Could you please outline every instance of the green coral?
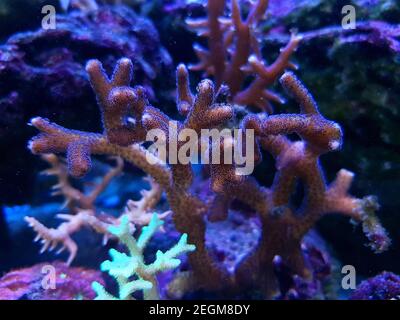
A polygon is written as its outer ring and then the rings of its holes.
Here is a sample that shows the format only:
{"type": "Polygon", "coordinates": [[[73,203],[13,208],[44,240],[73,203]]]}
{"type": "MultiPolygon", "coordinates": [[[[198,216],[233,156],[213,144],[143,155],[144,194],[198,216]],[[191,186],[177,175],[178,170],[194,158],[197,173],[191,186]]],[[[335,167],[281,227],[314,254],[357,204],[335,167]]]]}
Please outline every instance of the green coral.
{"type": "Polygon", "coordinates": [[[99,282],[93,282],[92,287],[97,295],[96,300],[126,300],[133,299],[132,293],[142,290],[144,299],[152,300],[159,299],[159,294],[156,276],[157,273],[177,268],[181,262],[177,257],[182,254],[194,251],[196,247],[187,243],[187,234],[183,234],[177,244],[165,252],[158,251],[154,262],[150,264],[146,264],[144,260],[143,252],[152,237],[163,224],[164,222],[158,218],[158,214],[154,214],[148,226],[142,228],[141,234],[137,240],[130,233],[129,221],[127,216],[122,216],[120,226],[111,226],[108,231],[118,238],[120,242],[126,246],[128,250],[128,254],[112,249],[109,252],[111,260],[104,261],[101,265],[101,270],[114,277],[118,284],[119,294],[117,297],[110,294],[99,282]]]}

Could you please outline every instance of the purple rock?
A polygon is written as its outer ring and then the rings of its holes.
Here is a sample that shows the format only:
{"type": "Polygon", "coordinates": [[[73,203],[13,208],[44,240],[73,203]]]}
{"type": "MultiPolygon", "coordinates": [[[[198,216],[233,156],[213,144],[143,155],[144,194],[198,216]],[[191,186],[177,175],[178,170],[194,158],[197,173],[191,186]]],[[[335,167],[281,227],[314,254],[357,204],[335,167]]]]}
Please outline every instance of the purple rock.
{"type": "Polygon", "coordinates": [[[74,267],[69,267],[63,262],[56,261],[56,262],[38,264],[31,267],[12,271],[4,275],[0,280],[0,300],[17,300],[21,299],[28,300],[91,300],[95,298],[95,294],[91,287],[92,282],[96,281],[104,285],[104,281],[100,271],[74,267]],[[55,269],[54,285],[45,286],[49,283],[47,278],[48,276],[50,280],[48,265],[55,269]]]}
{"type": "Polygon", "coordinates": [[[384,272],[372,278],[370,278],[362,282],[353,293],[349,299],[356,300],[389,300],[393,299],[398,300],[400,299],[400,276],[397,275],[391,272],[384,272]]]}

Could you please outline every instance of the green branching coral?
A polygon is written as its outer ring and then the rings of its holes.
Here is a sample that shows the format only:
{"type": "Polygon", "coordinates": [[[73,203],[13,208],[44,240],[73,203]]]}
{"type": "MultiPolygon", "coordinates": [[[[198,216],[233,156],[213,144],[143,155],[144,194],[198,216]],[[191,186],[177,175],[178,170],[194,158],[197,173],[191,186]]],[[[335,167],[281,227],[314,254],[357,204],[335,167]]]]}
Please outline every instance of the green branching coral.
{"type": "Polygon", "coordinates": [[[126,300],[133,299],[132,294],[136,291],[143,290],[143,299],[150,300],[159,299],[159,294],[156,276],[157,273],[176,268],[180,265],[180,260],[176,258],[182,254],[194,251],[197,247],[187,243],[187,234],[183,234],[177,244],[165,252],[159,250],[156,254],[156,258],[154,262],[150,264],[146,264],[144,260],[143,252],[149,241],[159,228],[163,225],[164,221],[160,220],[157,214],[154,214],[148,226],[143,227],[140,235],[137,240],[130,234],[129,220],[127,216],[123,216],[119,226],[111,226],[108,231],[118,238],[120,242],[126,246],[128,250],[128,254],[112,249],[109,252],[112,260],[104,261],[101,265],[101,270],[114,277],[118,284],[119,296],[117,297],[107,292],[105,288],[98,282],[94,282],[92,286],[97,295],[96,300],[126,300]]]}

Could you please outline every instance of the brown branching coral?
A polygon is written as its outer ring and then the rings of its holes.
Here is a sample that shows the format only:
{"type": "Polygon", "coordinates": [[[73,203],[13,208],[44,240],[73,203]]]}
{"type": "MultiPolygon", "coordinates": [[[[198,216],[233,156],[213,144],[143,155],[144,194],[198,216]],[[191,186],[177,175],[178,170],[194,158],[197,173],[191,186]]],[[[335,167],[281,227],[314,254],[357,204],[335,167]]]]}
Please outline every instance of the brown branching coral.
{"type": "MultiPolygon", "coordinates": [[[[347,194],[354,174],[346,170],[341,170],[334,181],[327,186],[319,161],[320,155],[340,149],[343,134],[339,125],[326,119],[321,115],[313,98],[294,75],[288,71],[281,78],[281,84],[300,105],[300,114],[269,115],[265,113],[247,116],[241,123],[241,128],[254,130],[256,137],[256,149],[261,148],[273,155],[276,161],[276,173],[273,185],[269,188],[261,187],[251,176],[240,176],[235,173],[236,164],[210,164],[210,185],[214,194],[207,199],[201,198],[191,191],[192,173],[191,163],[173,163],[170,158],[164,161],[141,145],[150,129],[159,129],[166,134],[166,143],[170,144],[185,127],[197,132],[216,127],[224,127],[226,121],[234,116],[232,107],[227,103],[219,103],[218,93],[210,80],[204,80],[198,85],[196,96],[190,92],[187,69],[181,64],[177,70],[177,108],[186,118],[183,122],[172,121],[158,109],[150,106],[141,87],[128,87],[132,76],[130,60],[122,59],[116,67],[112,77],[108,78],[98,61],[89,61],[87,68],[102,111],[104,134],[97,134],[67,129],[41,118],[33,118],[30,123],[42,132],[28,143],[31,151],[36,154],[52,152],[66,153],[71,174],[80,176],[90,169],[91,155],[102,154],[118,156],[140,168],[154,179],[166,193],[177,231],[189,234],[189,242],[196,244],[196,251],[189,255],[192,270],[182,278],[194,288],[201,288],[218,291],[224,289],[233,294],[248,287],[260,289],[269,297],[278,289],[273,270],[273,260],[277,255],[297,275],[305,277],[309,276],[301,250],[301,239],[323,215],[330,213],[339,213],[361,222],[373,248],[378,252],[385,250],[390,242],[374,213],[377,206],[373,198],[358,199],[347,194]],[[261,222],[262,236],[255,251],[231,274],[219,267],[209,254],[205,245],[206,217],[217,209],[228,210],[233,199],[244,203],[257,213],[261,222]],[[304,185],[305,194],[303,204],[298,208],[294,208],[290,199],[298,182],[304,185]],[[301,140],[292,141],[286,135],[296,133],[301,140]],[[168,130],[171,122],[175,124],[175,131],[168,130]]],[[[214,221],[227,217],[225,213],[212,215],[214,221]]],[[[233,140],[222,150],[222,154],[232,146],[233,140]]],[[[174,152],[179,152],[184,145],[178,144],[174,152]]],[[[256,153],[256,160],[261,162],[261,153],[256,153]]]]}
{"type": "MultiPolygon", "coordinates": [[[[99,134],[66,129],[43,118],[33,118],[30,123],[42,132],[31,140],[29,147],[33,153],[66,153],[69,172],[74,176],[82,176],[90,170],[92,155],[107,155],[118,156],[144,171],[158,184],[158,191],[153,187],[140,202],[129,202],[125,211],[133,224],[149,219],[147,215],[142,215],[159,197],[162,189],[166,192],[176,230],[189,235],[189,242],[196,244],[196,251],[188,255],[192,270],[181,274],[171,283],[171,287],[190,290],[201,288],[233,295],[247,288],[258,289],[270,298],[279,288],[274,272],[274,261],[280,260],[294,274],[307,279],[310,275],[301,250],[302,239],[325,214],[338,213],[349,217],[352,221],[360,222],[373,250],[378,253],[387,249],[391,241],[374,213],[379,207],[375,198],[371,196],[359,199],[348,194],[354,174],[344,169],[339,171],[335,180],[327,184],[318,159],[324,154],[339,150],[342,143],[342,132],[339,124],[323,118],[314,99],[293,73],[284,71],[295,66],[288,60],[302,38],[294,35],[273,63],[268,65],[263,61],[255,28],[263,16],[268,4],[267,0],[257,0],[246,18],[242,18],[238,0],[231,0],[231,18],[223,18],[226,0],[208,1],[208,19],[188,20],[188,24],[208,39],[209,51],[197,46],[195,50],[201,61],[191,69],[204,71],[215,78],[215,84],[207,79],[200,82],[195,95],[191,92],[188,72],[184,64],[177,67],[177,108],[184,121],[174,121],[158,109],[150,105],[141,86],[129,87],[132,77],[132,64],[129,59],[120,59],[111,77],[105,73],[100,62],[95,60],[89,61],[86,68],[100,107],[104,132],[99,134]],[[236,140],[225,136],[219,141],[206,141],[207,146],[220,148],[219,162],[208,164],[211,194],[201,196],[193,192],[193,176],[191,161],[179,162],[175,155],[187,150],[184,142],[177,138],[187,128],[199,135],[203,129],[228,128],[227,122],[235,117],[233,107],[222,99],[226,94],[226,86],[231,94],[231,102],[247,106],[253,105],[266,112],[248,115],[240,121],[239,128],[255,133],[253,161],[257,164],[262,161],[261,149],[274,156],[276,173],[271,187],[263,187],[251,176],[237,174],[237,162],[224,163],[225,155],[235,147],[236,140]],[[205,244],[206,220],[215,221],[225,220],[234,201],[243,203],[258,215],[261,225],[261,237],[255,250],[232,272],[223,269],[214,261],[205,244]],[[267,89],[280,77],[281,86],[299,103],[300,113],[271,115],[270,101],[280,102],[281,98],[267,89]],[[152,129],[162,131],[168,151],[166,157],[142,146],[152,129]],[[304,191],[303,203],[298,207],[294,206],[291,199],[298,184],[302,184],[304,191]],[[299,140],[288,138],[295,133],[299,140]],[[248,82],[248,74],[254,77],[248,82]],[[154,197],[145,199],[150,194],[154,197]]],[[[45,228],[32,219],[27,219],[44,240],[45,249],[55,243],[61,243],[74,249],[68,239],[74,229],[89,226],[101,233],[105,225],[80,212],[81,218],[72,218],[56,230],[45,228]]]]}
{"type": "Polygon", "coordinates": [[[263,228],[263,237],[257,250],[243,265],[239,273],[245,274],[251,270],[255,270],[264,275],[266,283],[271,283],[272,270],[268,270],[269,261],[277,254],[289,263],[295,273],[307,277],[307,271],[304,265],[300,250],[300,242],[302,238],[323,215],[330,213],[339,213],[348,216],[355,221],[362,222],[364,231],[371,242],[371,247],[378,253],[386,250],[391,241],[373,213],[374,218],[368,215],[375,211],[378,207],[374,198],[368,197],[361,199],[354,198],[348,193],[354,174],[343,169],[338,173],[336,179],[326,187],[324,175],[319,164],[319,156],[327,152],[336,150],[341,146],[342,133],[339,125],[322,117],[314,100],[297,78],[291,73],[285,73],[281,78],[281,84],[296,100],[300,106],[301,114],[276,115],[257,120],[259,140],[262,148],[269,152],[275,157],[277,171],[272,187],[266,191],[264,210],[260,212],[263,228]],[[303,184],[305,192],[304,200],[300,208],[295,209],[290,206],[290,197],[294,190],[297,180],[303,184]],[[291,141],[283,135],[294,132],[300,137],[302,141],[291,141]],[[373,229],[369,229],[367,225],[374,225],[373,229]]]}
{"type": "Polygon", "coordinates": [[[214,76],[217,88],[225,83],[230,89],[234,103],[246,106],[253,105],[263,111],[273,112],[271,102],[282,103],[282,98],[266,88],[271,86],[287,68],[296,68],[289,60],[292,54],[296,49],[302,37],[293,35],[287,45],[283,48],[275,61],[271,65],[266,65],[262,57],[257,31],[257,25],[263,17],[268,6],[268,0],[258,0],[251,8],[246,18],[242,17],[238,0],[231,0],[230,18],[223,17],[226,4],[226,0],[208,0],[207,5],[208,15],[206,19],[187,19],[188,26],[197,31],[199,36],[208,38],[208,50],[197,44],[193,47],[200,61],[198,64],[191,66],[191,70],[199,71],[203,70],[205,74],[214,76]],[[248,76],[252,76],[253,80],[246,87],[245,83],[248,76]]]}

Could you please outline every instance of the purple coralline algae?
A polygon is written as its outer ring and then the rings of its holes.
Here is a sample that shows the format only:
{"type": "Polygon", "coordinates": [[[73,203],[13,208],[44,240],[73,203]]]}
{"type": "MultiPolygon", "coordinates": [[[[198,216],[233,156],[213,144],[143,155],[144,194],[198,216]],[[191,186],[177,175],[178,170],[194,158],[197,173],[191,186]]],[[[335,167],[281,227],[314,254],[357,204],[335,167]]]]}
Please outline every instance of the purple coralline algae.
{"type": "Polygon", "coordinates": [[[49,264],[44,263],[35,265],[31,267],[12,271],[0,278],[0,300],[94,300],[95,294],[91,287],[92,282],[95,281],[104,284],[100,271],[93,270],[77,267],[69,267],[63,262],[56,261],[49,264]],[[53,279],[51,274],[53,269],[55,272],[53,279]]]}
{"type": "Polygon", "coordinates": [[[374,277],[369,279],[362,282],[353,293],[351,296],[352,300],[400,300],[400,277],[392,272],[384,272],[374,277]]]}

